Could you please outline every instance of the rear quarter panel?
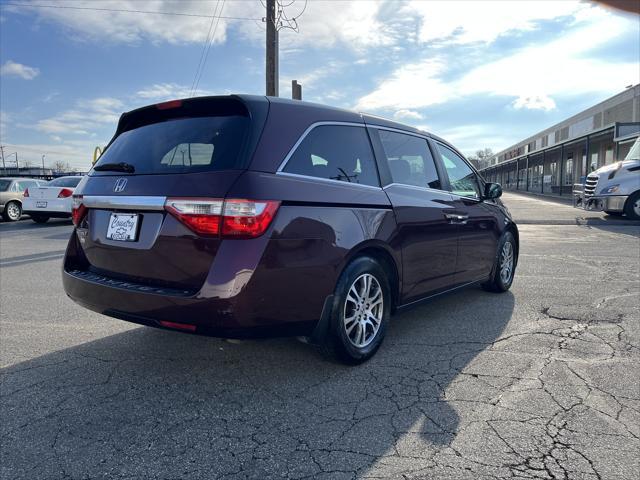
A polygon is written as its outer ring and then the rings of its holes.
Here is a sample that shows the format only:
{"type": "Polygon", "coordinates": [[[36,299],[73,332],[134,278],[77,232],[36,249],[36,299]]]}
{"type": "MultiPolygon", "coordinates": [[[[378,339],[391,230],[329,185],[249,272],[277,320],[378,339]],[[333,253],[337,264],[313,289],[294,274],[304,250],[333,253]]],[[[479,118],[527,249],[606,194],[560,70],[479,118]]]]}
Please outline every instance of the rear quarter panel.
{"type": "Polygon", "coordinates": [[[229,197],[281,200],[282,203],[270,231],[270,238],[260,262],[253,275],[250,286],[265,294],[262,301],[258,300],[253,307],[259,309],[268,317],[286,316],[291,321],[313,321],[319,318],[325,298],[333,292],[338,278],[346,263],[362,249],[372,247],[385,248],[397,264],[401,266],[400,253],[392,250],[387,246],[395,232],[396,224],[389,200],[382,189],[348,185],[337,182],[325,182],[282,174],[269,174],[258,172],[246,172],[236,183],[229,193],[229,197]]]}

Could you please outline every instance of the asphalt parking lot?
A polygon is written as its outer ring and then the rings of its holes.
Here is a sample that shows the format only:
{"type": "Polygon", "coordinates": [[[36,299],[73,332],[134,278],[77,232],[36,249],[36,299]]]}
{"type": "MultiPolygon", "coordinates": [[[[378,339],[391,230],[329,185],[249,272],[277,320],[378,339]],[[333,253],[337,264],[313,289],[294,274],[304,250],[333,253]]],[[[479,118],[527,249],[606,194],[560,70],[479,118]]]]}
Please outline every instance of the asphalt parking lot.
{"type": "Polygon", "coordinates": [[[637,479],[640,468],[640,226],[607,218],[585,223],[555,220],[576,214],[560,204],[505,194],[516,218],[530,208],[539,217],[520,227],[521,256],[512,291],[499,296],[476,288],[442,298],[395,317],[384,344],[372,361],[354,368],[327,362],[313,348],[294,339],[234,342],[139,327],[86,311],[65,298],[60,281],[61,260],[72,225],[62,220],[38,226],[29,220],[0,225],[0,459],[2,479],[139,479],[402,478],[465,479],[512,478],[573,479],[637,479]]]}

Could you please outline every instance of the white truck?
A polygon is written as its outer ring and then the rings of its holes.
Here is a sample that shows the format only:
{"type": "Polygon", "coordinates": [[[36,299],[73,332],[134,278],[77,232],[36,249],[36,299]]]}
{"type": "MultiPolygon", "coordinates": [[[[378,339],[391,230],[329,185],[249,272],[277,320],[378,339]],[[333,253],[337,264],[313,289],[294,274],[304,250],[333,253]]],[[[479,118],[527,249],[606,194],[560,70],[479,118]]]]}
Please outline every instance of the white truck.
{"type": "Polygon", "coordinates": [[[640,136],[635,142],[628,154],[623,161],[601,167],[588,175],[584,185],[576,185],[573,191],[575,207],[595,211],[603,211],[610,215],[617,216],[626,215],[629,219],[640,220],[640,136]]]}

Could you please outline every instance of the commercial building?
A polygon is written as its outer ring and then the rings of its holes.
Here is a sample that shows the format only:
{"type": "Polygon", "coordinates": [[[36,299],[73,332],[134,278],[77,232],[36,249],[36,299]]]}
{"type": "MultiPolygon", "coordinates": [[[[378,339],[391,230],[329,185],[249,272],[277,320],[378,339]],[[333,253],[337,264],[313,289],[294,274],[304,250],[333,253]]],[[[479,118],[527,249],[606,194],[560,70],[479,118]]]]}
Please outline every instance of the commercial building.
{"type": "Polygon", "coordinates": [[[571,195],[573,183],[583,183],[588,173],[602,166],[623,159],[640,133],[640,83],[598,104],[528,138],[496,154],[490,161],[490,166],[480,170],[487,180],[500,183],[506,190],[517,190],[556,195],[571,195]]]}

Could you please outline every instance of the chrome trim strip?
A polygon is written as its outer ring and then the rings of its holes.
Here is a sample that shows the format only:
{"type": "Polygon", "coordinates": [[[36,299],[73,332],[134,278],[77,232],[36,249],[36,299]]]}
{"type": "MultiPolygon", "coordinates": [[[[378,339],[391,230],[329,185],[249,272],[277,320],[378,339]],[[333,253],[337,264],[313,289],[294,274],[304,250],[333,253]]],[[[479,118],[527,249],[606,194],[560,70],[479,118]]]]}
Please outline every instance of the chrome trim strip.
{"type": "Polygon", "coordinates": [[[84,195],[82,201],[85,206],[89,208],[108,209],[139,210],[163,210],[165,205],[166,197],[160,196],[100,196],[84,195]]]}
{"type": "Polygon", "coordinates": [[[383,189],[387,189],[388,187],[395,186],[403,187],[422,191],[431,192],[450,195],[451,197],[455,197],[463,199],[479,202],[483,200],[476,197],[472,197],[462,196],[454,193],[450,191],[435,189],[428,187],[423,187],[403,184],[401,183],[394,182],[384,186],[383,189]]]}
{"type": "Polygon", "coordinates": [[[443,194],[452,195],[452,192],[438,189],[434,189],[429,187],[422,187],[413,185],[409,185],[396,182],[394,182],[384,186],[383,189],[386,189],[392,186],[397,186],[412,189],[423,191],[440,193],[443,194]]]}
{"type": "Polygon", "coordinates": [[[318,177],[311,176],[278,171],[280,172],[276,172],[276,175],[296,178],[309,180],[341,185],[344,186],[354,187],[358,187],[377,190],[383,190],[382,187],[343,181],[339,180],[329,179],[318,177]]]}
{"type": "Polygon", "coordinates": [[[366,128],[366,125],[363,123],[345,122],[333,121],[324,121],[311,124],[302,134],[293,146],[285,157],[276,171],[276,173],[280,173],[283,170],[290,158],[305,138],[312,130],[318,126],[330,125],[353,126],[357,127],[366,128]]]}

